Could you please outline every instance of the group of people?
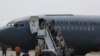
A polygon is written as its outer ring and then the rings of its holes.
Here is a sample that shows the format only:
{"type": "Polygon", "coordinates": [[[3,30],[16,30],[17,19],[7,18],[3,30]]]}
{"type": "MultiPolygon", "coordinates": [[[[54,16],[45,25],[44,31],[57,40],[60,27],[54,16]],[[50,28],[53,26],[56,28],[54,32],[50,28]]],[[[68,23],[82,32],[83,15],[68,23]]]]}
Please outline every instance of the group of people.
{"type": "MultiPolygon", "coordinates": [[[[2,51],[2,56],[6,56],[7,50],[7,46],[6,45],[2,45],[1,49],[2,51]]],[[[20,56],[21,52],[21,48],[18,44],[15,48],[16,56],[20,56]]]]}
{"type": "Polygon", "coordinates": [[[61,34],[60,29],[55,25],[55,21],[54,20],[50,22],[49,29],[51,33],[51,35],[52,35],[57,48],[58,48],[58,53],[61,53],[60,51],[62,50],[62,55],[57,55],[60,56],[66,56],[64,54],[66,53],[64,51],[66,46],[62,35],[61,34]]]}
{"type": "MultiPolygon", "coordinates": [[[[42,56],[42,47],[39,45],[37,45],[35,49],[35,56],[42,56]]],[[[21,50],[22,52],[20,45],[17,45],[15,48],[16,56],[20,56],[21,54],[21,50]]],[[[2,52],[2,56],[6,56],[7,52],[7,46],[6,45],[2,45],[2,49],[1,47],[2,52]]],[[[28,55],[30,54],[26,53],[21,56],[30,56],[28,55]]],[[[12,54],[11,56],[13,56],[12,54]]]]}
{"type": "Polygon", "coordinates": [[[62,35],[61,34],[60,29],[55,25],[55,21],[54,20],[50,23],[49,27],[49,31],[50,29],[51,34],[53,37],[57,47],[58,47],[58,46],[62,48],[63,47],[65,46],[65,43],[62,35]]]}

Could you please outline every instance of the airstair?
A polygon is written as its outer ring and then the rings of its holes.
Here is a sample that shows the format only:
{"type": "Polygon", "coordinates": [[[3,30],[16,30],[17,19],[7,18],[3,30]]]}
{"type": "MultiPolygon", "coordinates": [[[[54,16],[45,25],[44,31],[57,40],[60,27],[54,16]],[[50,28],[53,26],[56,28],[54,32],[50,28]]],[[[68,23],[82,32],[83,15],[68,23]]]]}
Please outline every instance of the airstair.
{"type": "Polygon", "coordinates": [[[67,49],[67,47],[65,48],[64,53],[63,53],[63,50],[58,47],[57,46],[52,35],[51,35],[51,33],[48,27],[45,28],[45,34],[46,36],[44,37],[45,43],[47,45],[47,49],[44,49],[43,52],[45,54],[43,56],[63,56],[63,54],[66,56],[70,56],[71,53],[73,50],[72,51],[68,49],[67,49]],[[64,54],[65,53],[65,54],[64,54]]]}
{"type": "MultiPolygon", "coordinates": [[[[63,55],[62,51],[63,53],[63,50],[59,49],[56,44],[52,35],[51,34],[51,33],[48,27],[46,27],[45,30],[44,42],[45,42],[47,48],[43,50],[44,56],[62,56],[63,55]]],[[[69,55],[68,51],[66,54],[69,55]]],[[[66,50],[68,49],[66,48],[65,48],[66,50]]]]}
{"type": "MultiPolygon", "coordinates": [[[[45,53],[46,51],[55,53],[56,55],[56,46],[54,42],[53,38],[48,28],[48,27],[45,28],[41,30],[42,29],[38,29],[38,40],[41,40],[46,43],[41,43],[46,47],[44,49],[45,53]],[[42,37],[41,38],[41,36],[42,36],[42,37]],[[47,46],[45,46],[45,45],[46,45],[47,46]]],[[[42,45],[39,43],[38,43],[38,44],[42,45]]]]}
{"type": "MultiPolygon", "coordinates": [[[[62,50],[58,48],[55,42],[54,37],[53,35],[52,37],[52,34],[50,30],[48,25],[45,25],[45,27],[40,27],[40,25],[38,24],[42,23],[38,21],[40,20],[36,15],[35,17],[31,17],[30,26],[31,33],[33,34],[37,32],[37,34],[38,44],[41,44],[46,47],[42,50],[44,54],[43,56],[61,56],[63,56],[58,54],[61,54],[62,50]],[[33,18],[34,18],[34,19],[33,20],[33,18]],[[40,29],[41,28],[43,29],[40,29]],[[39,42],[40,40],[40,43],[39,42]],[[49,55],[49,54],[50,54],[51,55],[49,55]]],[[[66,48],[65,48],[66,50],[68,49],[66,48]]],[[[46,22],[45,24],[47,24],[46,22]]],[[[43,19],[42,18],[42,20],[43,20],[43,19]]],[[[68,53],[68,52],[67,51],[67,53],[68,53]]],[[[67,54],[67,56],[68,56],[68,55],[67,54]]]]}

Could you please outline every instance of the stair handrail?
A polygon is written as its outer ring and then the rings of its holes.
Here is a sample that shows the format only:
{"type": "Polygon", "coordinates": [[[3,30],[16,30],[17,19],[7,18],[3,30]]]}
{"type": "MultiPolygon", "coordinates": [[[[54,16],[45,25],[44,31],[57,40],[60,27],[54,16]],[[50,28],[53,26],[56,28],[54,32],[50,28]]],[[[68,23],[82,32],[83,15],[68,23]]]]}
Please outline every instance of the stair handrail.
{"type": "Polygon", "coordinates": [[[55,49],[56,53],[57,52],[56,45],[54,41],[53,37],[50,32],[48,27],[47,26],[47,30],[53,43],[53,45],[55,49]]]}

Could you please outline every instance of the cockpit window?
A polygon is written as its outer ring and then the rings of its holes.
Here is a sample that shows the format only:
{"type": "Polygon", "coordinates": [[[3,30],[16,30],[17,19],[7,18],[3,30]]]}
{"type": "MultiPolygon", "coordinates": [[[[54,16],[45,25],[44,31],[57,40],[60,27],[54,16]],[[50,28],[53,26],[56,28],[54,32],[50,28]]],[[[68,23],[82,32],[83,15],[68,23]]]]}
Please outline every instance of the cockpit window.
{"type": "Polygon", "coordinates": [[[15,27],[19,28],[24,27],[24,24],[19,23],[15,23],[17,24],[14,24],[14,28],[15,27]]]}
{"type": "Polygon", "coordinates": [[[14,27],[18,27],[18,24],[14,24],[14,27]]]}
{"type": "Polygon", "coordinates": [[[15,23],[11,22],[6,25],[12,27],[20,28],[24,27],[24,24],[22,23],[15,23]]]}
{"type": "Polygon", "coordinates": [[[6,25],[8,26],[14,26],[14,24],[15,23],[11,22],[6,25]]]}
{"type": "Polygon", "coordinates": [[[24,27],[24,24],[19,24],[19,27],[24,27]]]}

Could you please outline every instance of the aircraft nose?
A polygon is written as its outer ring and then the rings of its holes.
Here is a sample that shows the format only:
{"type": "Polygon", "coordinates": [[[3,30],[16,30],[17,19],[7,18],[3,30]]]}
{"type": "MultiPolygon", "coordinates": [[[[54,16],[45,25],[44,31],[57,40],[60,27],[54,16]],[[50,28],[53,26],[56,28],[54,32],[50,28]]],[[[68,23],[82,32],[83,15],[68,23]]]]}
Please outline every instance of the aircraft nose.
{"type": "Polygon", "coordinates": [[[0,33],[2,33],[9,28],[5,26],[0,28],[0,33]]]}
{"type": "Polygon", "coordinates": [[[8,27],[1,27],[0,30],[0,42],[2,42],[6,37],[9,32],[7,31],[8,27]]]}
{"type": "Polygon", "coordinates": [[[14,41],[16,40],[12,40],[15,39],[13,37],[15,36],[11,37],[15,31],[11,29],[13,29],[14,28],[7,26],[3,26],[5,27],[1,27],[0,30],[0,43],[2,43],[11,45],[16,42],[14,41]]]}

